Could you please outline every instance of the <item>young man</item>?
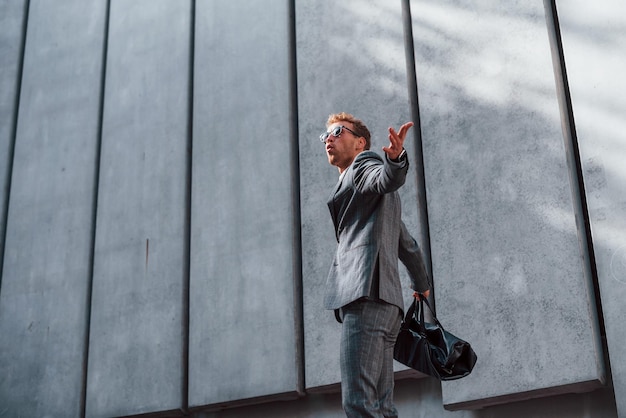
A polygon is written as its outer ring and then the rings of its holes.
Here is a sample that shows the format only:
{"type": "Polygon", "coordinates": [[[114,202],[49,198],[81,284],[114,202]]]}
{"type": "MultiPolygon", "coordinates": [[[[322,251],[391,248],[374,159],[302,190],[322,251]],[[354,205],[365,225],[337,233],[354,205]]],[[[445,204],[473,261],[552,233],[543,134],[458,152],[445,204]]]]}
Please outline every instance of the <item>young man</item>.
{"type": "Polygon", "coordinates": [[[383,148],[383,157],[370,150],[370,132],[362,121],[347,113],[330,114],[327,124],[327,131],[319,137],[325,144],[329,163],[337,167],[340,174],[339,180],[330,197],[328,203],[338,242],[337,251],[328,277],[324,303],[326,309],[334,310],[337,318],[343,324],[340,353],[342,388],[342,403],[347,417],[397,417],[397,411],[393,403],[393,352],[404,308],[398,268],[398,258],[405,265],[410,275],[415,298],[419,291],[428,297],[430,286],[419,245],[410,235],[401,219],[401,204],[397,190],[404,184],[409,164],[403,145],[408,130],[413,126],[413,122],[405,123],[398,132],[389,127],[389,146],[383,148]]]}

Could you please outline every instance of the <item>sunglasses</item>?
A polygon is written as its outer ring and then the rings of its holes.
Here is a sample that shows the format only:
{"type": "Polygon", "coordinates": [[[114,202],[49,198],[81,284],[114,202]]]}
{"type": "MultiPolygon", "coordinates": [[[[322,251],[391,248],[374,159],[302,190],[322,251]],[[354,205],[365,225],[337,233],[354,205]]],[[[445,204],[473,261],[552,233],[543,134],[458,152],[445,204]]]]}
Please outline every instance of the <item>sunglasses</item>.
{"type": "Polygon", "coordinates": [[[326,143],[327,139],[331,135],[334,137],[339,137],[344,129],[345,129],[353,134],[354,136],[359,137],[360,135],[345,126],[341,125],[334,127],[331,131],[329,131],[325,132],[320,135],[319,138],[322,143],[326,143]]]}

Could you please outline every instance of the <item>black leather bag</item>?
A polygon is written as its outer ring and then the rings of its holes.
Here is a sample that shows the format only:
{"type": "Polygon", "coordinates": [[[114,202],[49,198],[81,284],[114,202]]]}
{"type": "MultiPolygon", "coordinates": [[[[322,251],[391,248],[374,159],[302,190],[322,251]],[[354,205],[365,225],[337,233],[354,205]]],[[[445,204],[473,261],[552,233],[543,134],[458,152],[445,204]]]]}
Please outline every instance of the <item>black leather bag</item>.
{"type": "Polygon", "coordinates": [[[428,323],[424,321],[424,303],[432,311],[428,300],[422,297],[419,301],[415,299],[408,310],[402,324],[394,349],[394,359],[411,368],[441,380],[455,380],[466,376],[470,374],[477,360],[477,356],[469,343],[446,331],[433,314],[434,323],[428,323]],[[419,315],[416,311],[419,304],[419,315]]]}

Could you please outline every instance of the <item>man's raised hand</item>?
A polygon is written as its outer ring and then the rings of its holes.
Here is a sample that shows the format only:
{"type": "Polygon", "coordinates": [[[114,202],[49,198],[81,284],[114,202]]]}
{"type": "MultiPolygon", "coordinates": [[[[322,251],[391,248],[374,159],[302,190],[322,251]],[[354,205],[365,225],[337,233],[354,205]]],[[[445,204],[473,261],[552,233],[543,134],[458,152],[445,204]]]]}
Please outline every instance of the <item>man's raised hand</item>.
{"type": "Polygon", "coordinates": [[[403,149],[403,144],[405,140],[408,130],[414,125],[413,122],[407,122],[401,126],[397,133],[393,127],[389,127],[389,137],[390,143],[388,147],[382,147],[383,150],[387,155],[390,159],[395,160],[399,157],[403,149]]]}

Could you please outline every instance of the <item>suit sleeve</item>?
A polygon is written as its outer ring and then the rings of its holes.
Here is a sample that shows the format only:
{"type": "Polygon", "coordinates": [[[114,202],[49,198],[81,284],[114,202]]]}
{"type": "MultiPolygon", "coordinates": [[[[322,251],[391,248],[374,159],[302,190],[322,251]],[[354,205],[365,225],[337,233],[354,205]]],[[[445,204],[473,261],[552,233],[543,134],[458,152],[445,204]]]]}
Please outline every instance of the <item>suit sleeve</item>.
{"type": "Polygon", "coordinates": [[[428,275],[421,250],[417,242],[409,233],[404,223],[401,220],[401,226],[399,240],[398,255],[400,260],[407,267],[412,284],[413,291],[424,292],[432,287],[428,275]]]}
{"type": "Polygon", "coordinates": [[[367,194],[384,194],[396,191],[405,183],[408,166],[408,161],[401,163],[396,163],[389,161],[385,154],[384,160],[377,154],[371,151],[364,151],[355,158],[354,164],[354,181],[355,187],[360,193],[367,194]]]}

